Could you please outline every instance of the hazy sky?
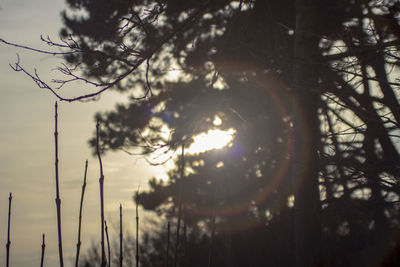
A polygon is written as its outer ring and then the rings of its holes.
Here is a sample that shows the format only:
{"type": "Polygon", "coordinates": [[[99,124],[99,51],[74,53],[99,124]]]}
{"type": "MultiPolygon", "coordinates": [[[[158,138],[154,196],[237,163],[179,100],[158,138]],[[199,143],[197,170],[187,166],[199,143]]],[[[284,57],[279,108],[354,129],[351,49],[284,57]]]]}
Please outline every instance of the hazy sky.
{"type": "MultiPolygon", "coordinates": [[[[55,190],[54,171],[54,105],[56,98],[44,89],[39,89],[25,74],[12,71],[8,64],[16,60],[16,53],[20,54],[21,62],[29,71],[36,67],[43,78],[51,77],[55,73],[50,71],[61,61],[57,58],[35,54],[0,44],[0,224],[0,259],[5,261],[5,246],[6,242],[8,198],[9,192],[13,192],[11,243],[11,266],[18,267],[40,265],[41,235],[46,233],[46,266],[58,266],[57,250],[55,190]]],[[[72,266],[76,247],[78,210],[85,159],[89,159],[88,183],[84,207],[82,252],[90,247],[91,239],[97,239],[100,228],[98,190],[99,169],[96,159],[92,157],[87,142],[95,130],[94,112],[111,109],[117,101],[124,98],[113,93],[105,93],[98,102],[90,103],[59,103],[60,185],[62,204],[63,240],[66,266],[72,266]]],[[[54,40],[58,40],[58,31],[61,26],[60,12],[65,8],[63,0],[0,0],[0,38],[13,42],[36,47],[43,47],[39,40],[40,34],[51,36],[54,40]]],[[[106,186],[105,192],[106,210],[106,218],[113,234],[118,221],[117,211],[120,203],[124,205],[124,222],[127,228],[134,228],[134,206],[132,200],[132,195],[139,185],[144,189],[147,179],[164,174],[162,167],[151,167],[142,159],[133,158],[122,152],[120,153],[108,153],[104,158],[106,186]]],[[[73,90],[86,90],[81,84],[73,90]]],[[[71,89],[62,92],[68,95],[71,89]]]]}

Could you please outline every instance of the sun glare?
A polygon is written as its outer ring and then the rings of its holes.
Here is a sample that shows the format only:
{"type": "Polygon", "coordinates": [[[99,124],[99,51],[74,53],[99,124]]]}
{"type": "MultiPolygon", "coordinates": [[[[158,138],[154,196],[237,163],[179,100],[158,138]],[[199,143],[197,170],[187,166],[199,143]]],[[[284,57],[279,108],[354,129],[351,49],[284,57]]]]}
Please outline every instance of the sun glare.
{"type": "Polygon", "coordinates": [[[222,121],[220,117],[219,116],[215,116],[214,120],[213,121],[213,125],[218,126],[222,124],[222,121]]]}
{"type": "Polygon", "coordinates": [[[216,149],[220,149],[230,144],[234,137],[236,131],[232,128],[225,131],[221,130],[209,130],[208,132],[200,134],[194,137],[194,143],[189,147],[188,152],[191,154],[195,154],[202,153],[209,150],[216,149]]]}
{"type": "MultiPolygon", "coordinates": [[[[193,137],[193,142],[189,148],[185,149],[185,153],[192,154],[192,155],[202,153],[210,150],[219,149],[231,145],[237,130],[230,128],[226,130],[211,129],[206,132],[204,132],[193,137]]],[[[175,152],[166,146],[163,146],[154,153],[151,154],[148,159],[152,164],[161,164],[165,165],[168,169],[172,169],[174,165],[173,161],[169,161],[174,157],[175,152]]],[[[162,136],[166,139],[170,138],[171,132],[167,127],[163,127],[161,131],[162,136]]],[[[213,122],[214,126],[218,126],[222,124],[221,117],[215,116],[213,122]]],[[[158,177],[162,180],[166,180],[166,177],[158,177]]],[[[224,166],[220,164],[218,168],[224,166]]],[[[179,153],[175,154],[178,155],[179,153]]]]}

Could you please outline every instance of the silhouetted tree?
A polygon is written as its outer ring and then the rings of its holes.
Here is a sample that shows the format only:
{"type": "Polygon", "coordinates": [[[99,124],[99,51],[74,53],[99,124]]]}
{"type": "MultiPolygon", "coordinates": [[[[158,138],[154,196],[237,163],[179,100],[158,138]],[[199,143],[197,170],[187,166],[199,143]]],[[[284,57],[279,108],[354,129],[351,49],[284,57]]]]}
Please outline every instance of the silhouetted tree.
{"type": "MultiPolygon", "coordinates": [[[[146,208],[157,211],[171,221],[177,215],[178,203],[183,202],[184,220],[189,230],[203,228],[217,266],[294,265],[293,261],[281,263],[278,259],[297,256],[297,266],[323,265],[341,266],[396,265],[396,257],[382,259],[398,246],[397,235],[399,228],[399,153],[396,145],[400,120],[397,72],[399,65],[399,20],[400,4],[398,0],[376,1],[360,0],[348,1],[276,0],[210,1],[119,1],[68,0],[71,9],[63,14],[65,28],[60,32],[66,41],[58,45],[49,39],[43,39],[50,45],[69,49],[64,55],[68,63],[60,69],[68,78],[58,82],[61,86],[72,81],[83,80],[101,89],[80,97],[67,99],[58,95],[62,99],[70,101],[92,97],[112,87],[131,94],[131,102],[97,116],[105,126],[101,139],[103,150],[123,149],[139,153],[163,153],[167,150],[174,151],[183,143],[188,148],[195,136],[210,129],[235,130],[234,138],[230,146],[198,155],[187,155],[185,178],[181,179],[177,169],[170,170],[168,182],[150,180],[150,190],[135,198],[146,208]],[[295,217],[296,231],[284,235],[288,228],[290,215],[295,217]],[[239,224],[254,225],[244,232],[236,231],[239,224]],[[170,74],[179,69],[178,79],[172,80],[170,74]],[[278,233],[278,238],[265,234],[271,231],[278,233]],[[262,259],[261,250],[269,259],[262,259]],[[213,122],[219,117],[221,124],[213,122]],[[292,201],[295,194],[294,210],[292,201]]],[[[41,82],[17,63],[15,69],[29,74],[40,86],[58,93],[47,83],[41,82]]],[[[156,247],[162,236],[156,235],[150,243],[156,247]]],[[[199,236],[194,243],[205,244],[199,236]]],[[[146,260],[156,256],[150,251],[146,260]]]]}

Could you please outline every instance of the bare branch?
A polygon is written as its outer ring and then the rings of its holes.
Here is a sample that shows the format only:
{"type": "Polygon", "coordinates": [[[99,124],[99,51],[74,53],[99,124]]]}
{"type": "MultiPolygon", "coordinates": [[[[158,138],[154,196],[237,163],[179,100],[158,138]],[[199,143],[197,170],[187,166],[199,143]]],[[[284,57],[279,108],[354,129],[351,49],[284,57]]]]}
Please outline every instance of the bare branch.
{"type": "MultiPolygon", "coordinates": [[[[57,55],[66,55],[79,53],[83,53],[107,58],[119,61],[125,64],[129,67],[124,73],[118,75],[115,79],[110,82],[98,83],[79,76],[72,73],[71,69],[70,69],[64,65],[58,69],[62,74],[73,77],[64,81],[60,80],[52,80],[60,86],[56,87],[52,87],[40,78],[36,70],[32,73],[29,72],[21,66],[19,58],[12,68],[16,71],[22,71],[28,76],[41,88],[47,89],[61,101],[73,102],[92,98],[97,96],[111,88],[117,85],[140,67],[143,62],[147,62],[146,75],[146,81],[148,88],[142,97],[138,97],[137,100],[145,99],[152,94],[148,76],[149,70],[149,61],[152,56],[161,50],[161,48],[179,33],[188,29],[192,23],[205,12],[210,1],[207,1],[204,5],[195,12],[187,19],[178,25],[174,30],[167,34],[165,36],[158,44],[144,53],[136,56],[137,58],[132,62],[126,59],[97,50],[86,50],[80,49],[79,45],[71,36],[68,40],[72,43],[65,42],[61,44],[53,42],[49,37],[45,38],[41,36],[41,40],[50,46],[72,49],[72,51],[66,52],[54,52],[37,49],[5,41],[4,39],[0,39],[2,43],[16,47],[44,54],[57,55]],[[65,84],[74,81],[82,81],[95,87],[99,87],[100,89],[92,93],[82,95],[74,97],[63,97],[55,91],[60,88],[65,84]]],[[[151,10],[147,10],[148,14],[143,23],[151,23],[155,22],[163,11],[162,5],[158,5],[151,10]]],[[[122,46],[125,50],[129,50],[126,46],[122,46]]]]}

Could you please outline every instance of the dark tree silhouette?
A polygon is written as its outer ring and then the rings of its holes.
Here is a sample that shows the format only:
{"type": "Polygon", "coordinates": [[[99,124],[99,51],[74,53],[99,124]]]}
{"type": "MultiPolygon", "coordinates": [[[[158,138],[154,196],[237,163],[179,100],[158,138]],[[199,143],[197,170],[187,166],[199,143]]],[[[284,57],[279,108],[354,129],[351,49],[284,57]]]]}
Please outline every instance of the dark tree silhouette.
{"type": "MultiPolygon", "coordinates": [[[[400,120],[397,71],[399,66],[400,3],[396,0],[378,1],[358,0],[350,1],[306,0],[180,1],[119,1],[68,0],[71,9],[63,14],[65,28],[61,32],[65,42],[58,44],[49,39],[44,39],[49,45],[61,47],[68,64],[59,68],[68,78],[56,81],[59,86],[78,80],[86,81],[97,89],[92,93],[69,99],[63,97],[35,74],[30,74],[17,62],[15,69],[27,73],[41,87],[49,89],[61,99],[69,101],[93,97],[112,87],[131,95],[131,103],[118,105],[114,111],[98,114],[97,119],[105,126],[101,138],[103,151],[122,149],[129,152],[145,154],[176,150],[182,143],[188,148],[198,134],[213,129],[235,129],[234,138],[229,146],[197,155],[186,155],[185,178],[180,178],[177,168],[170,171],[168,182],[151,179],[149,191],[135,197],[144,208],[156,211],[172,221],[177,217],[178,203],[183,202],[183,216],[188,235],[186,245],[180,252],[180,263],[189,266],[188,258],[194,250],[210,260],[213,266],[318,265],[329,266],[393,266],[397,265],[399,218],[399,167],[398,132],[400,120]],[[173,71],[179,71],[178,79],[171,81],[173,71]],[[217,116],[222,124],[213,122],[217,116]]],[[[164,263],[162,246],[166,247],[165,232],[148,237],[142,262],[150,266],[153,259],[164,263]]]]}

